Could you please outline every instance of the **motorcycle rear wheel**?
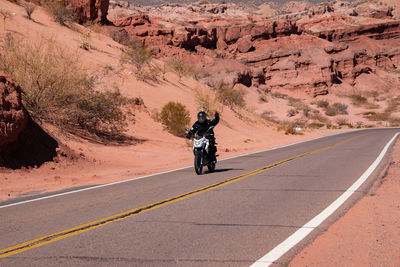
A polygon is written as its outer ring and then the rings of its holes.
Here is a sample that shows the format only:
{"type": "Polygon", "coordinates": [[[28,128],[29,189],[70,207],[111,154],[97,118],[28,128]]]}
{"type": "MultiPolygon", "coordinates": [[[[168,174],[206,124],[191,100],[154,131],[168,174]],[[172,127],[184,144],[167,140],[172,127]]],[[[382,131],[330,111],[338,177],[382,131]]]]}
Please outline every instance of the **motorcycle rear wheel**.
{"type": "Polygon", "coordinates": [[[216,164],[213,162],[211,162],[211,163],[207,165],[209,172],[213,172],[215,170],[216,164]]]}
{"type": "Polygon", "coordinates": [[[202,159],[201,155],[195,155],[194,162],[194,166],[196,174],[201,175],[202,173],[203,168],[202,159]]]}

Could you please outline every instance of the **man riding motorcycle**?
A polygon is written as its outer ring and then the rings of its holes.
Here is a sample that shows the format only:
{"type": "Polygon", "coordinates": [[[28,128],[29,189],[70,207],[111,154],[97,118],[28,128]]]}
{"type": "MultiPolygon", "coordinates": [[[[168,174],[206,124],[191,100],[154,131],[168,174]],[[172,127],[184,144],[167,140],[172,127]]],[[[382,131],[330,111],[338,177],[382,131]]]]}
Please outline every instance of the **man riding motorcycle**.
{"type": "MultiPolygon", "coordinates": [[[[207,115],[204,111],[200,111],[197,116],[198,119],[193,125],[186,136],[188,138],[190,138],[197,133],[198,135],[203,136],[211,126],[216,126],[219,122],[220,117],[218,112],[215,112],[215,118],[212,120],[207,119],[207,115]]],[[[207,138],[209,141],[209,149],[211,157],[211,160],[215,162],[216,164],[216,155],[217,149],[215,145],[215,141],[214,132],[212,128],[210,131],[209,129],[209,136],[208,134],[207,138]]]]}

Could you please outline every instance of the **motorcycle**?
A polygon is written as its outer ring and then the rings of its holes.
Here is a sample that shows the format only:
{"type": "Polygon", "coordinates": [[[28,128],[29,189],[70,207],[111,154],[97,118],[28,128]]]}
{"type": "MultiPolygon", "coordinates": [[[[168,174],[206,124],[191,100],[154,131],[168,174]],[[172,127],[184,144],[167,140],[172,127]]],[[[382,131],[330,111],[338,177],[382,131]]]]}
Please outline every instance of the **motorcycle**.
{"type": "Polygon", "coordinates": [[[194,162],[194,166],[196,174],[201,175],[203,171],[203,166],[207,166],[209,171],[209,172],[213,172],[215,170],[216,162],[212,160],[211,156],[212,156],[209,152],[210,143],[208,139],[207,138],[209,135],[209,131],[215,127],[211,126],[206,132],[203,136],[194,136],[193,143],[194,162]]]}

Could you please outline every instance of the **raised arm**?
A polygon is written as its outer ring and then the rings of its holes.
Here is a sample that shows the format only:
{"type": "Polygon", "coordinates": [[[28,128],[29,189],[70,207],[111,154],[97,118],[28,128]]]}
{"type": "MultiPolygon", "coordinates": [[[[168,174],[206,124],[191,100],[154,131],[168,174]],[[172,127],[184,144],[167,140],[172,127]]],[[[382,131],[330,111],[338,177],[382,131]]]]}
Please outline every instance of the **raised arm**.
{"type": "Polygon", "coordinates": [[[214,119],[210,121],[210,125],[212,126],[216,126],[219,122],[220,119],[219,114],[218,112],[215,112],[215,117],[214,119]]]}

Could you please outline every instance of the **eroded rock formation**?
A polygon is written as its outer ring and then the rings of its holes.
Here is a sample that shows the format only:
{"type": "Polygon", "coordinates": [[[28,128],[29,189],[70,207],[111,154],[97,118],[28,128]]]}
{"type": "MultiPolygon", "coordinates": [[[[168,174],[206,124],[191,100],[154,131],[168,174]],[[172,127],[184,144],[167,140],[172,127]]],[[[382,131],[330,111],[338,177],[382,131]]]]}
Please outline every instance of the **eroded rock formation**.
{"type": "MultiPolygon", "coordinates": [[[[345,82],[353,86],[356,79],[363,74],[374,73],[378,69],[400,69],[400,20],[396,20],[397,10],[387,6],[366,3],[364,4],[338,1],[328,5],[315,5],[305,4],[285,7],[293,12],[269,18],[258,16],[236,17],[228,16],[222,17],[219,10],[219,17],[205,15],[207,8],[203,10],[203,18],[195,17],[193,13],[197,6],[175,5],[182,12],[189,12],[193,20],[170,20],[163,16],[158,17],[141,14],[130,15],[114,22],[118,30],[155,50],[160,57],[186,54],[199,57],[199,62],[218,60],[233,60],[242,65],[241,69],[233,71],[228,69],[222,80],[233,86],[238,83],[248,87],[254,86],[267,91],[283,89],[304,91],[314,96],[328,94],[333,85],[345,82]],[[192,8],[190,12],[184,9],[192,8]]],[[[211,66],[204,64],[204,71],[211,66]]],[[[164,6],[157,9],[160,14],[164,6]]]]}
{"type": "Polygon", "coordinates": [[[25,130],[28,120],[28,114],[21,102],[21,88],[8,76],[0,72],[0,147],[3,147],[9,144],[17,141],[20,134],[25,130]]]}

